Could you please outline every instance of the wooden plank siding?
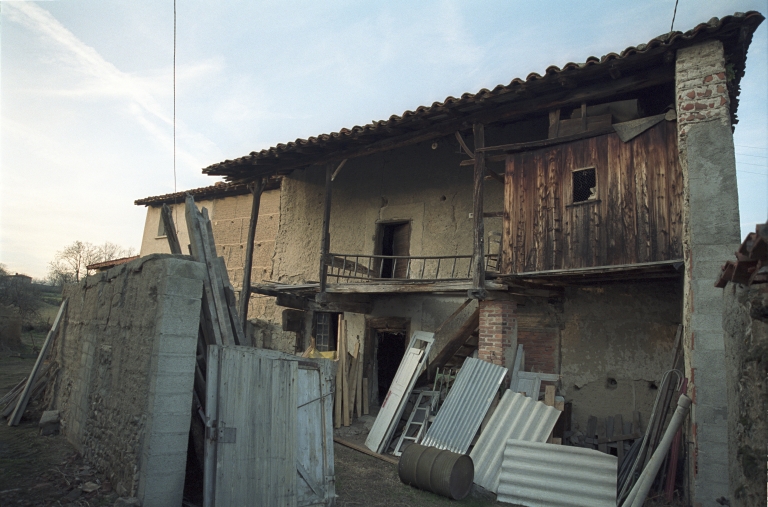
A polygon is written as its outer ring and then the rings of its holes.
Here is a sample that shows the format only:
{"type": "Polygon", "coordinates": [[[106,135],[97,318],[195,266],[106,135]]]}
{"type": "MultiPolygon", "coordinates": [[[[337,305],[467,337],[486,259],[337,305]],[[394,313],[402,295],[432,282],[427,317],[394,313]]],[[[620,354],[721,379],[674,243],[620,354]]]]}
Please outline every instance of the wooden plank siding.
{"type": "Polygon", "coordinates": [[[503,266],[503,273],[514,273],[641,263],[678,259],[682,258],[682,214],[683,182],[678,160],[676,123],[664,121],[624,144],[615,133],[564,144],[549,148],[508,155],[506,166],[503,266]],[[597,199],[573,205],[573,170],[594,167],[597,185],[597,199]]]}

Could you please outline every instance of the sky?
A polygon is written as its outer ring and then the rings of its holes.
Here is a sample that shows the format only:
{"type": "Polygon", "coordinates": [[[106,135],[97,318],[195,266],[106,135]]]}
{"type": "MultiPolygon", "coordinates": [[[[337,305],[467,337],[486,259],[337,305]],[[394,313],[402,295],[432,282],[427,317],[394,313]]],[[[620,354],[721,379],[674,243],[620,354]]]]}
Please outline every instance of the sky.
{"type": "MultiPolygon", "coordinates": [[[[670,30],[675,0],[525,2],[518,0],[476,2],[441,0],[371,2],[355,1],[242,1],[224,2],[176,0],[176,165],[174,174],[173,102],[174,32],[173,0],[0,1],[0,261],[8,270],[43,279],[56,252],[77,240],[95,243],[110,242],[139,250],[147,209],[133,204],[135,199],[210,185],[218,180],[200,172],[208,165],[285,142],[364,124],[454,96],[496,86],[555,65],[577,62],[642,43],[670,30]]],[[[742,236],[768,217],[768,23],[763,22],[752,40],[743,81],[735,136],[742,236]]],[[[685,31],[712,18],[755,9],[768,15],[768,0],[679,0],[674,29],[685,31]]]]}

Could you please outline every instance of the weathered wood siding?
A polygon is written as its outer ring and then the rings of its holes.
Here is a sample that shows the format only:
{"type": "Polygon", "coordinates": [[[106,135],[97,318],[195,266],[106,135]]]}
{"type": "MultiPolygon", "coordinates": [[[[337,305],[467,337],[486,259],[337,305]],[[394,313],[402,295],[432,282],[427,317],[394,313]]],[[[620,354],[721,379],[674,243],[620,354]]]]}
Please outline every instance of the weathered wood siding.
{"type": "Polygon", "coordinates": [[[506,171],[503,264],[505,273],[513,273],[662,261],[682,258],[682,216],[683,180],[678,161],[676,123],[664,121],[625,144],[614,133],[539,150],[510,155],[507,159],[506,171]],[[597,199],[588,202],[572,204],[572,170],[595,167],[597,186],[597,199]]]}

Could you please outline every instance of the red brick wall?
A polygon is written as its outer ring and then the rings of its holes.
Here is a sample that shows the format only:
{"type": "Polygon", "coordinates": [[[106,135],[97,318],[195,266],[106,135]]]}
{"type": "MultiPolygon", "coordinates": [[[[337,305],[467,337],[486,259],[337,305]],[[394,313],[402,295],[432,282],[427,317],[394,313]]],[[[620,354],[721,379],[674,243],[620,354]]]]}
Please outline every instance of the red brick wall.
{"type": "Polygon", "coordinates": [[[558,330],[550,328],[524,328],[520,327],[517,332],[517,339],[518,345],[523,345],[525,356],[525,371],[533,371],[545,373],[559,373],[557,366],[557,350],[558,330]]]}
{"type": "Polygon", "coordinates": [[[505,366],[504,361],[505,352],[511,345],[511,340],[516,330],[516,322],[515,317],[516,303],[509,301],[479,301],[480,317],[478,358],[498,365],[505,366]]]}

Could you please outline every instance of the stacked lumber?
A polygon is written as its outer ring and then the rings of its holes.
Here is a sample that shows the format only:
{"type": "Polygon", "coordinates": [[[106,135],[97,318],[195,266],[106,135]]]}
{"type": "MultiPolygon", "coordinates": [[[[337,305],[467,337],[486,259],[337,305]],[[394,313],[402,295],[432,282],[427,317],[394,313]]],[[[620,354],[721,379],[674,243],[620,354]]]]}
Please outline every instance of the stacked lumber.
{"type": "Polygon", "coordinates": [[[353,417],[360,417],[368,414],[368,398],[367,379],[363,379],[364,343],[359,336],[350,337],[347,330],[347,322],[339,315],[338,328],[337,350],[338,364],[337,368],[336,393],[334,404],[334,427],[349,426],[353,417]]]}
{"type": "MultiPolygon", "coordinates": [[[[191,431],[198,460],[202,466],[205,432],[205,407],[206,393],[207,351],[209,345],[246,345],[244,330],[237,311],[234,290],[228,276],[224,259],[218,256],[209,216],[206,208],[198,209],[192,197],[188,196],[185,202],[185,216],[190,243],[189,250],[191,257],[206,266],[201,308],[193,398],[195,402],[191,410],[200,417],[193,417],[191,431]]],[[[170,208],[164,204],[162,215],[171,252],[177,254],[182,253],[170,208]]]]}
{"type": "Polygon", "coordinates": [[[722,266],[720,274],[715,283],[715,287],[724,288],[728,282],[750,285],[754,283],[768,283],[768,269],[762,269],[768,265],[768,223],[757,225],[755,233],[749,233],[735,253],[736,261],[729,260],[722,266]]]}

